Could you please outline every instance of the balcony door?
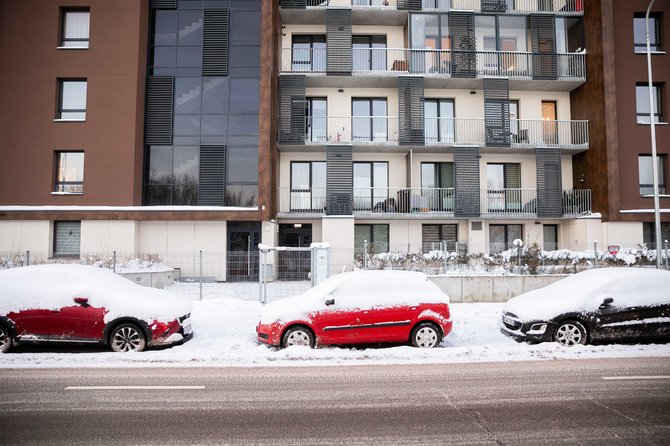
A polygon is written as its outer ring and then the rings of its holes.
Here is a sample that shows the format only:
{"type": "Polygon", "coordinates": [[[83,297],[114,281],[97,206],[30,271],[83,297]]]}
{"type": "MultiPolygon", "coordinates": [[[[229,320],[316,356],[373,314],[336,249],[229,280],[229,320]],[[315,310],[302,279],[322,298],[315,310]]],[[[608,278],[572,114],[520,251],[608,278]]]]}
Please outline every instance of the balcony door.
{"type": "Polygon", "coordinates": [[[556,101],[542,101],[543,138],[544,144],[554,145],[558,144],[557,112],[557,105],[556,101]]]}
{"type": "Polygon", "coordinates": [[[293,35],[292,40],[292,72],[326,72],[326,35],[293,35]]]}
{"type": "Polygon", "coordinates": [[[352,101],[352,140],[355,142],[385,142],[388,140],[387,107],[387,98],[354,98],[352,101]]]}
{"type": "Polygon", "coordinates": [[[327,98],[316,98],[308,97],[305,102],[306,132],[306,141],[315,142],[327,142],[327,98]]]}
{"type": "MultiPolygon", "coordinates": [[[[421,199],[426,202],[415,207],[423,208],[427,208],[431,211],[444,211],[453,212],[454,206],[454,164],[450,162],[439,162],[437,163],[421,163],[421,188],[422,186],[421,199]]],[[[417,203],[412,203],[414,208],[417,203]]]]}
{"type": "Polygon", "coordinates": [[[352,36],[352,55],[353,71],[387,71],[386,50],[386,36],[352,36]]]}
{"type": "Polygon", "coordinates": [[[489,212],[516,212],[521,210],[521,195],[520,164],[516,163],[491,163],[487,165],[487,200],[489,212]]]}
{"type": "Polygon", "coordinates": [[[426,99],[424,102],[425,136],[426,144],[437,143],[454,143],[455,139],[454,122],[454,99],[426,99]]]}
{"type": "Polygon", "coordinates": [[[326,196],[326,162],[292,162],[291,168],[290,210],[293,212],[322,212],[325,206],[326,196]]]}
{"type": "Polygon", "coordinates": [[[354,211],[367,211],[384,212],[395,211],[395,197],[392,202],[389,197],[388,180],[388,162],[353,162],[354,211]]]}

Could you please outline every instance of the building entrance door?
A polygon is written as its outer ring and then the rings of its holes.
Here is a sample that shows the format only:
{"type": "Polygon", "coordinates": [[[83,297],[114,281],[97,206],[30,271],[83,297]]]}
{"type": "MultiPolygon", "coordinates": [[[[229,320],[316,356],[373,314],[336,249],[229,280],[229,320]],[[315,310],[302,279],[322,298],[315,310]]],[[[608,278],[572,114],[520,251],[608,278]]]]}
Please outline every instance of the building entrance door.
{"type": "Polygon", "coordinates": [[[260,222],[228,222],[227,261],[227,281],[258,281],[258,276],[259,260],[258,245],[260,242],[261,230],[261,226],[260,222]]]}

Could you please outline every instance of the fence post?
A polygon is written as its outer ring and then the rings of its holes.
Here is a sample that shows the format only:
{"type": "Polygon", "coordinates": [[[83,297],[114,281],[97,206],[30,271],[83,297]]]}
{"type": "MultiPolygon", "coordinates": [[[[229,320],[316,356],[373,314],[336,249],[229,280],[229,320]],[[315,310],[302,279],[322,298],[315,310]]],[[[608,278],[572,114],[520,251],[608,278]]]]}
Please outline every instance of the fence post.
{"type": "Polygon", "coordinates": [[[28,249],[26,252],[26,266],[30,266],[30,252],[28,249]]]}
{"type": "Polygon", "coordinates": [[[594,241],[594,262],[596,269],[598,266],[598,262],[597,245],[598,245],[597,241],[594,241]]]}
{"type": "Polygon", "coordinates": [[[203,295],[203,252],[201,249],[199,252],[199,300],[202,301],[203,295]]]}
{"type": "Polygon", "coordinates": [[[368,248],[368,241],[366,240],[364,240],[364,269],[367,270],[367,266],[368,248]]]}
{"type": "Polygon", "coordinates": [[[113,252],[113,272],[116,273],[116,272],[117,254],[115,250],[113,252]]]}
{"type": "Polygon", "coordinates": [[[266,260],[266,252],[261,248],[259,258],[259,280],[260,284],[259,291],[259,300],[261,304],[265,304],[266,302],[265,274],[264,267],[266,260]]]}
{"type": "Polygon", "coordinates": [[[665,245],[665,268],[666,270],[670,270],[669,265],[669,254],[668,249],[669,243],[667,239],[664,241],[665,245]]]}
{"type": "Polygon", "coordinates": [[[443,265],[445,275],[447,271],[447,263],[448,251],[447,242],[445,241],[443,241],[443,265]]]}

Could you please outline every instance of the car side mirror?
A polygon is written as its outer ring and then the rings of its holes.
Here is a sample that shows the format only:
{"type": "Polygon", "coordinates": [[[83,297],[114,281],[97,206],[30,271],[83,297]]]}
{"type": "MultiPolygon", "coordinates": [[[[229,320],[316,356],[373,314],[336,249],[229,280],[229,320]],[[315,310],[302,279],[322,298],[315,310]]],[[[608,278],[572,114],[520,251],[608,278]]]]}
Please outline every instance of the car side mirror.
{"type": "Polygon", "coordinates": [[[603,308],[613,303],[614,299],[610,297],[606,298],[605,298],[600,306],[600,308],[603,308]]]}
{"type": "Polygon", "coordinates": [[[331,306],[335,304],[335,300],[331,298],[330,299],[326,299],[325,301],[325,305],[327,306],[331,306]]]}
{"type": "Polygon", "coordinates": [[[73,299],[75,303],[82,306],[83,307],[87,307],[89,306],[88,302],[88,298],[82,297],[76,297],[73,299]]]}

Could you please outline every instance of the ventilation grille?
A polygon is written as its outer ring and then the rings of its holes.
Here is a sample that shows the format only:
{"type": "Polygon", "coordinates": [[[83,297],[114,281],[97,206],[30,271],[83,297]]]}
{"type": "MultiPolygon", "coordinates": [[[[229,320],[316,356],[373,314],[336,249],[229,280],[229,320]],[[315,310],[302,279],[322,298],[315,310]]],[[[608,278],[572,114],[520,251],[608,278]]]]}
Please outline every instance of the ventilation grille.
{"type": "Polygon", "coordinates": [[[479,166],[479,148],[471,147],[454,147],[454,154],[455,186],[455,204],[454,215],[457,217],[480,217],[480,189],[479,166]]]}
{"type": "Polygon", "coordinates": [[[474,14],[470,13],[454,12],[449,13],[449,27],[451,31],[451,42],[452,54],[451,69],[452,77],[461,78],[475,78],[477,65],[475,48],[475,37],[474,14]]]}
{"type": "Polygon", "coordinates": [[[418,11],[422,10],[422,0],[398,0],[397,3],[397,9],[400,10],[409,10],[418,11]]]}
{"type": "Polygon", "coordinates": [[[280,144],[304,144],[306,131],[305,94],[305,85],[306,81],[305,76],[282,76],[279,80],[280,99],[279,130],[278,140],[280,144]]]}
{"type": "Polygon", "coordinates": [[[229,13],[228,9],[205,9],[204,14],[203,47],[202,75],[227,76],[228,72],[229,23],[229,13]]]}
{"type": "Polygon", "coordinates": [[[351,75],[352,69],[352,23],[351,10],[327,9],[327,16],[326,36],[327,44],[327,74],[332,75],[351,75]]]}
{"type": "Polygon", "coordinates": [[[146,106],[146,115],[145,138],[147,145],[172,145],[173,100],[173,95],[174,77],[162,76],[160,77],[149,77],[147,81],[146,106]]]}
{"type": "Polygon", "coordinates": [[[488,12],[501,13],[506,12],[507,8],[507,0],[481,0],[481,10],[484,14],[484,12],[488,12]]]}
{"type": "Polygon", "coordinates": [[[282,0],[281,3],[281,8],[288,9],[306,9],[306,6],[307,0],[282,0]]]}
{"type": "Polygon", "coordinates": [[[204,145],[200,147],[200,153],[198,195],[198,205],[221,206],[225,205],[225,169],[226,145],[204,145]]]}
{"type": "Polygon", "coordinates": [[[424,77],[417,77],[399,76],[398,81],[399,109],[399,145],[424,145],[424,77]]]}
{"type": "Polygon", "coordinates": [[[538,193],[537,213],[538,217],[557,218],[562,216],[562,189],[560,149],[546,148],[536,148],[537,178],[537,195],[538,193]]]}
{"type": "Polygon", "coordinates": [[[353,175],[352,146],[340,145],[329,145],[327,148],[327,179],[326,215],[352,215],[353,211],[353,175]]]}
{"type": "Polygon", "coordinates": [[[546,80],[553,80],[557,79],[557,64],[555,34],[555,17],[552,15],[531,15],[531,40],[533,64],[533,79],[546,80]]]}
{"type": "Polygon", "coordinates": [[[176,9],[177,7],[177,0],[151,0],[151,8],[156,9],[176,9]]]}
{"type": "Polygon", "coordinates": [[[485,118],[486,142],[487,146],[502,147],[510,147],[510,141],[509,102],[509,83],[508,79],[498,78],[485,78],[483,81],[484,94],[485,118]]]}

